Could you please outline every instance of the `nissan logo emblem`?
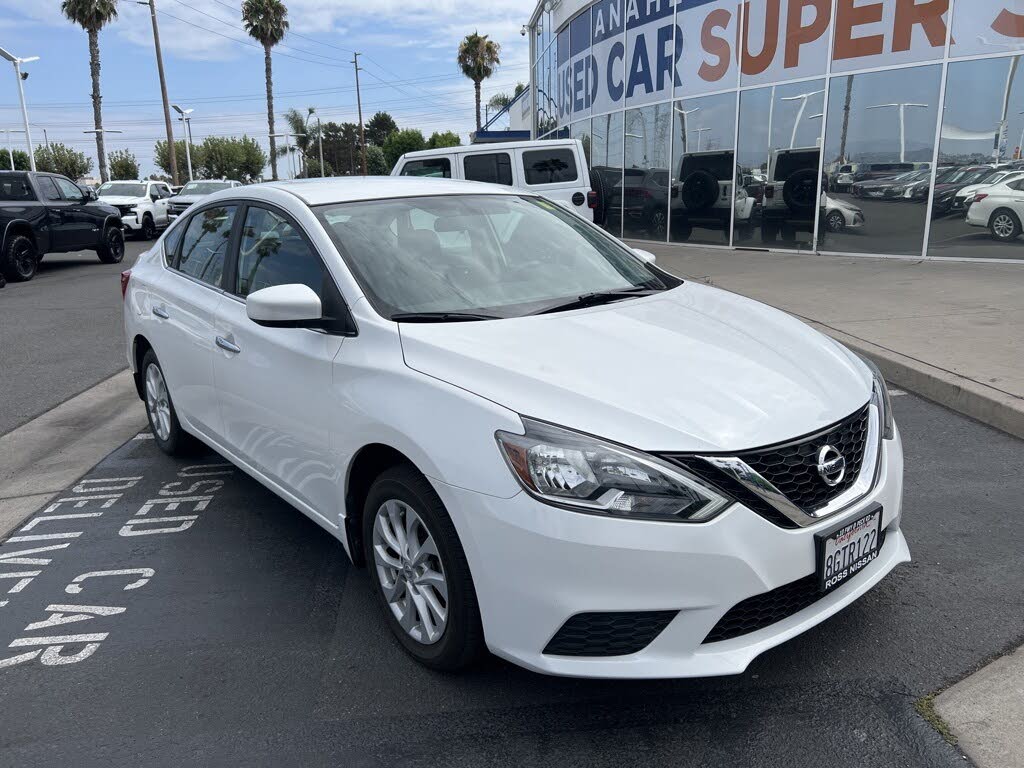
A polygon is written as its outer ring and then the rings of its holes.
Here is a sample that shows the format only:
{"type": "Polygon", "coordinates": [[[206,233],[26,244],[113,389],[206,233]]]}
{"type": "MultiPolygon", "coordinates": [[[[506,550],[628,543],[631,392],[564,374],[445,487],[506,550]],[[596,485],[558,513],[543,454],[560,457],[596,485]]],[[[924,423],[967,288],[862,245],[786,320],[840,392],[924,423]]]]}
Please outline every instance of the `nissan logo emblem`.
{"type": "Polygon", "coordinates": [[[817,461],[817,472],[828,487],[835,487],[843,480],[846,470],[846,460],[837,449],[830,445],[826,445],[819,450],[817,461]]]}

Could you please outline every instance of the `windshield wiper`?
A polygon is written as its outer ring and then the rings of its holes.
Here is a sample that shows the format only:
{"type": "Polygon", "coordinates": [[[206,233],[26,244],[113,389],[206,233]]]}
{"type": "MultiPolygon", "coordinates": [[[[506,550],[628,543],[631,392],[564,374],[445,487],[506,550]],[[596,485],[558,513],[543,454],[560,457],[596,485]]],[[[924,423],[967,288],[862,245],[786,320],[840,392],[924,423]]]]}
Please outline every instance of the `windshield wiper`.
{"type": "Polygon", "coordinates": [[[661,292],[666,289],[646,286],[639,286],[632,288],[586,293],[572,299],[545,308],[533,313],[537,315],[588,307],[612,302],[624,299],[650,295],[661,292]]]}
{"type": "Polygon", "coordinates": [[[438,311],[436,312],[402,312],[391,315],[390,319],[397,322],[419,322],[423,323],[434,322],[454,322],[477,321],[497,319],[501,319],[500,316],[487,314],[453,311],[446,312],[438,311]]]}

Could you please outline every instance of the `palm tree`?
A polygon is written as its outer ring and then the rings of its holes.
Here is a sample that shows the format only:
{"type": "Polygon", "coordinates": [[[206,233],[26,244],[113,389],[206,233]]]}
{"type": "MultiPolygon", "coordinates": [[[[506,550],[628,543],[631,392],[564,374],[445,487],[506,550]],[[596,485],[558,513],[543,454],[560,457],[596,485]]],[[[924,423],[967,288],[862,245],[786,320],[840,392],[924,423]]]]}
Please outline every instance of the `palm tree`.
{"type": "Polygon", "coordinates": [[[66,18],[82,27],[87,32],[90,57],[90,70],[92,82],[92,97],[99,172],[102,181],[109,180],[102,128],[100,80],[100,58],[98,40],[98,33],[107,24],[117,17],[117,0],[62,0],[61,9],[66,18]]]}
{"type": "Polygon", "coordinates": [[[487,34],[482,36],[475,32],[463,40],[458,49],[457,63],[464,75],[473,81],[475,90],[476,124],[477,131],[481,130],[481,82],[491,76],[499,64],[500,45],[493,41],[489,40],[487,34]]]}
{"type": "Polygon", "coordinates": [[[278,178],[275,134],[271,48],[282,40],[289,26],[287,19],[287,8],[281,0],[244,0],[242,7],[242,22],[248,34],[263,45],[265,54],[265,72],[271,167],[273,180],[278,178]]]}

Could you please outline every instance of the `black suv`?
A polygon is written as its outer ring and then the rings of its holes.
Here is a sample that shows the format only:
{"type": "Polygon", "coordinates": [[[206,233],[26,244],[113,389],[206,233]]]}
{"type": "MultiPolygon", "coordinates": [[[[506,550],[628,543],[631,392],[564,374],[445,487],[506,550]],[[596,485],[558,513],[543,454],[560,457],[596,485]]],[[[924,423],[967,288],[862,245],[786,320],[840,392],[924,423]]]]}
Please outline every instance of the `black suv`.
{"type": "Polygon", "coordinates": [[[34,276],[39,262],[45,254],[93,249],[103,263],[118,263],[124,258],[125,249],[121,220],[118,210],[112,206],[99,202],[94,192],[79,186],[67,178],[58,174],[0,171],[0,274],[12,281],[27,281],[34,276]]]}

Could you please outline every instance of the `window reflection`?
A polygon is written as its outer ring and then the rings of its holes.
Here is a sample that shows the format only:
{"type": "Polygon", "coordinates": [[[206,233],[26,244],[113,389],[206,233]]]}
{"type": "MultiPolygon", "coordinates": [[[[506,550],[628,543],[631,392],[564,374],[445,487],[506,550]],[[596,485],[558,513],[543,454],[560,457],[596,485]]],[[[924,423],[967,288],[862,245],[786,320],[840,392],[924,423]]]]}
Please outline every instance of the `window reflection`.
{"type": "Polygon", "coordinates": [[[597,201],[595,211],[595,222],[616,236],[621,235],[622,211],[622,198],[620,193],[616,200],[612,199],[613,190],[620,186],[622,181],[623,139],[623,122],[624,116],[622,112],[615,112],[593,118],[591,122],[592,139],[591,160],[591,183],[597,194],[597,201]]]}
{"type": "Polygon", "coordinates": [[[734,146],[736,98],[734,92],[717,95],[676,101],[673,106],[673,154],[670,199],[670,240],[678,242],[729,244],[733,197],[738,202],[737,227],[746,228],[750,226],[755,201],[741,184],[734,187],[737,174],[734,146]]]}
{"type": "Polygon", "coordinates": [[[1018,57],[951,63],[948,69],[945,106],[939,151],[940,176],[936,181],[929,241],[929,255],[953,257],[1024,258],[1024,241],[1020,237],[1024,211],[1024,162],[1021,155],[1024,141],[1024,78],[1018,57]]]}
{"type": "Polygon", "coordinates": [[[749,224],[738,221],[733,243],[737,245],[795,248],[809,247],[812,243],[817,209],[826,197],[819,193],[818,175],[820,156],[824,80],[816,80],[745,91],[741,94],[738,157],[741,186],[753,199],[749,224]]]}
{"type": "MultiPolygon", "coordinates": [[[[931,172],[941,68],[935,65],[839,77],[831,80],[825,148],[825,178],[828,190],[821,227],[822,249],[841,252],[915,255],[921,253],[926,219],[926,205],[931,187],[931,172]]],[[[937,195],[943,188],[941,168],[937,195]]]]}
{"type": "Polygon", "coordinates": [[[669,177],[669,135],[671,127],[670,103],[626,111],[624,121],[624,172],[620,182],[611,192],[612,210],[619,210],[621,201],[623,237],[665,241],[667,234],[669,177]]]}

